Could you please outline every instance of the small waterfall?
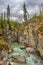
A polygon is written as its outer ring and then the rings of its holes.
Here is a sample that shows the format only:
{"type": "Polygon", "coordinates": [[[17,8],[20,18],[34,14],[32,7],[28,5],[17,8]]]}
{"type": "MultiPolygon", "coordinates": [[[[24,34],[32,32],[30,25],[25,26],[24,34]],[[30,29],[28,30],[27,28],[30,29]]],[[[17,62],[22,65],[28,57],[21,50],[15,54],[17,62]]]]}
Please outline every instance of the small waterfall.
{"type": "Polygon", "coordinates": [[[30,57],[26,58],[26,62],[30,64],[28,65],[43,65],[43,62],[39,57],[32,54],[30,54],[30,57]]]}

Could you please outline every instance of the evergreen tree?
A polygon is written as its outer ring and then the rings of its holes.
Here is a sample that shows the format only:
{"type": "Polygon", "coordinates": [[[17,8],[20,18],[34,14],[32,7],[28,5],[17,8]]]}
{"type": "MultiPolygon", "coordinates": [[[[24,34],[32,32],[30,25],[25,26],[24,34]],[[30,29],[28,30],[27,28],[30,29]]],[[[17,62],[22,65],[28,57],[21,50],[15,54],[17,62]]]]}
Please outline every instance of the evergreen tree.
{"type": "Polygon", "coordinates": [[[41,3],[40,8],[40,14],[43,13],[43,3],[41,3]]]}
{"type": "Polygon", "coordinates": [[[6,13],[4,11],[4,27],[7,28],[7,24],[6,17],[6,13]]]}
{"type": "Polygon", "coordinates": [[[9,28],[9,30],[11,30],[10,19],[10,6],[8,4],[7,9],[7,21],[9,28]]]}
{"type": "Polygon", "coordinates": [[[1,29],[3,29],[3,13],[1,13],[1,29]]]}
{"type": "Polygon", "coordinates": [[[3,17],[3,13],[1,13],[1,24],[2,34],[4,34],[4,26],[3,17]]]}
{"type": "Polygon", "coordinates": [[[4,13],[4,20],[5,22],[5,18],[6,16],[4,11],[4,13]]]}
{"type": "Polygon", "coordinates": [[[24,2],[23,9],[24,13],[24,17],[25,25],[27,24],[27,11],[25,3],[24,2]]]}

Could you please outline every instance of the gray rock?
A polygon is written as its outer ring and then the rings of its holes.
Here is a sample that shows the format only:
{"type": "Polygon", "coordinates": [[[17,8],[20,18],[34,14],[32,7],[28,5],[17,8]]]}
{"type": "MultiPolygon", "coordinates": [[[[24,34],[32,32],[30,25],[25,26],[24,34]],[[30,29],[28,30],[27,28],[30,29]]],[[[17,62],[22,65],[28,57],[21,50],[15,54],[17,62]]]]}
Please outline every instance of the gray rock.
{"type": "Polygon", "coordinates": [[[18,55],[14,55],[13,57],[13,61],[16,62],[22,63],[26,63],[26,58],[21,56],[17,54],[18,55]]]}

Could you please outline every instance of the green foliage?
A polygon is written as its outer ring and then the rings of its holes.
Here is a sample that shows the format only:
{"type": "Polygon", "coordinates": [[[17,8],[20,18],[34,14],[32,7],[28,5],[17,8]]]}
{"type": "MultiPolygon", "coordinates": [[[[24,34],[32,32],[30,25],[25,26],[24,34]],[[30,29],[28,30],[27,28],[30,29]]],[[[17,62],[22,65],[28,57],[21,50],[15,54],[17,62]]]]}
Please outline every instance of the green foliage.
{"type": "Polygon", "coordinates": [[[43,21],[43,13],[42,13],[38,16],[33,16],[32,18],[28,19],[28,23],[35,23],[37,19],[37,23],[39,19],[40,23],[41,22],[43,21]]]}
{"type": "MultiPolygon", "coordinates": [[[[12,26],[17,29],[21,28],[22,26],[23,28],[23,23],[19,23],[18,21],[9,21],[11,26],[12,28],[12,26]]],[[[5,20],[5,21],[0,19],[0,29],[1,27],[1,22],[3,25],[3,27],[6,23],[7,25],[7,20],[5,20]]]]}
{"type": "Polygon", "coordinates": [[[40,22],[38,26],[38,30],[39,30],[43,32],[43,22],[40,22]]]}
{"type": "Polygon", "coordinates": [[[40,17],[41,21],[43,18],[43,13],[41,13],[39,17],[40,17]]]}
{"type": "Polygon", "coordinates": [[[1,19],[0,21],[0,29],[1,27],[1,19]]]}
{"type": "Polygon", "coordinates": [[[18,21],[10,21],[11,27],[13,26],[14,29],[20,30],[20,28],[22,28],[24,26],[23,23],[19,23],[18,21]]]}

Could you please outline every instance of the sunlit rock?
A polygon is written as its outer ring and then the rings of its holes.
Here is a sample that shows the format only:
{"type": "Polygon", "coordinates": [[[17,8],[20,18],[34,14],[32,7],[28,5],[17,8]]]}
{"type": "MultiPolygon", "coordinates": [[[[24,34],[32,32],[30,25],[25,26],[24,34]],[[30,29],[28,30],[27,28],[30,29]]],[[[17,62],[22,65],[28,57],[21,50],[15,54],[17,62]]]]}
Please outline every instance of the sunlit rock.
{"type": "Polygon", "coordinates": [[[35,51],[35,49],[31,47],[27,47],[26,50],[27,53],[34,53],[35,51]]]}

